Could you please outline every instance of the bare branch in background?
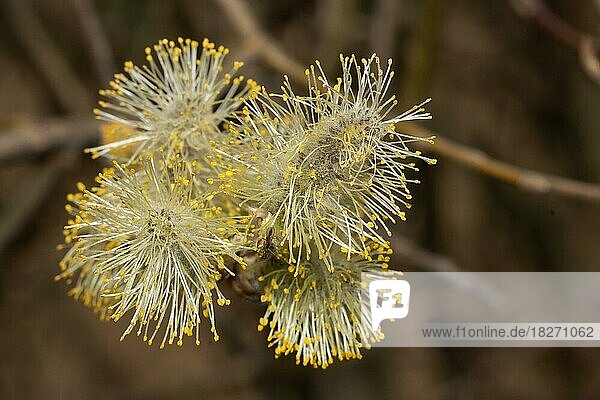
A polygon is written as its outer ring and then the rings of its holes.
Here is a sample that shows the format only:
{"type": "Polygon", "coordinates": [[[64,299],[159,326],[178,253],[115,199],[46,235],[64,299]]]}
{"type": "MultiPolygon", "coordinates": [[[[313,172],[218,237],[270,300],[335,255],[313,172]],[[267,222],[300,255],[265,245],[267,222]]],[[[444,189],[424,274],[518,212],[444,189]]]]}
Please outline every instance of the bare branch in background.
{"type": "MultiPolygon", "coordinates": [[[[75,158],[74,146],[79,147],[93,136],[98,137],[95,121],[93,129],[89,119],[72,121],[58,120],[40,124],[28,124],[0,135],[0,161],[20,158],[58,147],[62,148],[47,165],[43,165],[33,180],[22,186],[17,204],[12,211],[2,216],[0,234],[0,253],[15,238],[42,205],[44,200],[59,179],[65,169],[75,158]]],[[[3,5],[13,24],[16,36],[64,109],[73,114],[88,113],[92,104],[88,89],[78,78],[59,48],[54,44],[28,0],[7,0],[3,5]]]]}
{"type": "Polygon", "coordinates": [[[22,192],[17,194],[16,201],[18,206],[10,208],[10,212],[5,212],[2,216],[0,227],[0,254],[3,253],[7,246],[24,230],[29,226],[28,222],[42,206],[46,197],[51,190],[59,181],[62,176],[64,171],[72,162],[74,158],[74,154],[69,147],[53,155],[49,162],[38,167],[38,171],[33,178],[26,185],[22,185],[17,190],[22,192]]]}
{"type": "MultiPolygon", "coordinates": [[[[427,137],[436,136],[436,143],[429,150],[484,174],[527,191],[539,193],[553,193],[583,199],[596,201],[600,200],[600,185],[582,182],[525,169],[491,158],[479,150],[451,141],[415,124],[405,124],[406,131],[417,136],[427,137]]],[[[239,0],[216,0],[222,7],[231,21],[243,35],[260,38],[262,44],[257,48],[264,52],[269,46],[275,46],[274,58],[277,62],[271,62],[272,58],[265,57],[266,61],[271,63],[274,68],[288,73],[290,77],[300,83],[306,84],[303,67],[293,57],[283,50],[259,28],[246,4],[239,0]]],[[[533,2],[537,4],[537,0],[531,0],[526,3],[533,2]]]]}
{"type": "Polygon", "coordinates": [[[97,142],[99,138],[98,125],[97,121],[91,118],[73,118],[67,119],[58,118],[36,123],[28,123],[0,134],[0,163],[18,159],[46,152],[53,149],[72,147],[80,148],[97,142]]]}
{"type": "Polygon", "coordinates": [[[316,14],[318,30],[318,40],[316,54],[321,61],[325,61],[337,58],[341,48],[344,48],[344,44],[348,28],[352,25],[354,12],[356,7],[355,0],[322,0],[316,3],[317,10],[316,14]]]}
{"type": "Polygon", "coordinates": [[[393,52],[397,25],[396,25],[398,5],[400,2],[397,0],[377,0],[375,3],[375,9],[372,17],[370,39],[369,45],[372,50],[385,57],[391,56],[393,52]]]}
{"type": "Polygon", "coordinates": [[[41,73],[56,97],[67,111],[73,113],[80,113],[88,112],[92,105],[89,91],[79,79],[60,51],[50,39],[50,37],[43,27],[39,18],[31,8],[28,0],[5,0],[4,7],[11,20],[17,37],[41,73]]]}
{"type": "Polygon", "coordinates": [[[91,0],[71,0],[79,18],[80,22],[87,44],[99,81],[105,83],[111,80],[113,74],[116,70],[114,62],[113,53],[104,29],[95,7],[91,0]]]}
{"type": "MultiPolygon", "coordinates": [[[[437,136],[434,146],[428,146],[428,150],[476,170],[482,173],[518,187],[524,190],[539,193],[555,192],[561,194],[595,200],[600,199],[600,185],[592,184],[542,173],[526,169],[522,169],[495,159],[478,150],[452,142],[444,138],[437,136]]],[[[0,162],[4,162],[21,157],[31,156],[73,143],[80,147],[98,142],[98,123],[92,119],[57,119],[28,124],[5,132],[0,136],[0,162]]],[[[426,137],[436,136],[436,133],[426,129],[414,123],[407,123],[403,125],[404,131],[415,136],[426,137]]]]}
{"type": "MultiPolygon", "coordinates": [[[[447,139],[437,136],[434,145],[428,146],[427,150],[457,162],[484,174],[515,186],[523,190],[538,193],[553,193],[583,199],[596,201],[600,200],[600,185],[573,180],[522,168],[492,158],[483,152],[451,141],[447,139]]],[[[402,125],[403,131],[415,136],[426,137],[436,136],[435,133],[413,123],[406,123],[402,125]]]]}
{"type": "Polygon", "coordinates": [[[519,16],[533,21],[548,32],[568,46],[575,48],[579,46],[580,39],[583,35],[583,33],[567,23],[550,10],[542,0],[511,0],[511,4],[519,16]]]}
{"type": "Polygon", "coordinates": [[[405,237],[394,234],[390,239],[390,243],[391,247],[394,251],[394,257],[400,256],[404,265],[425,271],[442,272],[453,272],[460,271],[460,268],[452,261],[446,257],[431,252],[422,248],[415,243],[405,237]]]}
{"type": "Polygon", "coordinates": [[[408,103],[417,103],[427,96],[423,94],[426,93],[434,67],[434,62],[438,37],[442,23],[443,0],[427,0],[419,2],[416,20],[406,53],[407,55],[402,76],[401,86],[402,96],[408,103]]]}
{"type": "Polygon", "coordinates": [[[283,48],[262,30],[255,20],[249,8],[246,3],[236,0],[214,0],[222,9],[243,38],[254,47],[266,62],[274,68],[281,71],[285,71],[293,80],[305,82],[304,68],[301,64],[287,54],[283,48]]]}
{"type": "Polygon", "coordinates": [[[598,38],[592,36],[579,30],[561,18],[547,7],[544,1],[540,0],[511,0],[511,3],[517,14],[524,18],[532,21],[547,32],[568,46],[578,51],[580,55],[580,60],[582,68],[586,73],[595,83],[600,85],[600,54],[598,42],[598,38]]]}
{"type": "Polygon", "coordinates": [[[579,48],[580,61],[584,69],[590,78],[596,82],[596,84],[600,85],[600,39],[589,36],[583,38],[579,48]]]}
{"type": "MultiPolygon", "coordinates": [[[[403,270],[405,266],[417,269],[426,272],[460,272],[463,270],[447,257],[434,253],[422,248],[407,238],[397,235],[390,237],[391,247],[394,251],[394,256],[401,259],[396,262],[402,263],[397,268],[403,270]]],[[[499,308],[498,299],[504,296],[494,288],[490,287],[479,279],[462,273],[460,276],[454,276],[453,283],[458,281],[463,288],[470,288],[479,299],[490,305],[495,309],[499,308]]]]}

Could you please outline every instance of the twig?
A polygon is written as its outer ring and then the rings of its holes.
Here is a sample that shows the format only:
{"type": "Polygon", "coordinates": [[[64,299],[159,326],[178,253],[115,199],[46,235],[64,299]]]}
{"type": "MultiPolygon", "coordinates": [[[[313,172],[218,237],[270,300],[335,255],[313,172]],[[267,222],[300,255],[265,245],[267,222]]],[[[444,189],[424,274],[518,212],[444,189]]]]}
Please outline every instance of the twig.
{"type": "Polygon", "coordinates": [[[293,79],[297,81],[305,81],[304,69],[301,64],[292,58],[282,49],[280,45],[270,38],[260,27],[256,22],[247,4],[238,0],[215,0],[225,13],[243,38],[257,48],[259,53],[268,64],[280,71],[285,71],[293,79]]]}
{"type": "Polygon", "coordinates": [[[396,24],[398,8],[399,4],[398,0],[377,0],[375,3],[375,10],[371,19],[370,46],[372,50],[385,57],[391,56],[394,50],[394,46],[396,31],[396,24]]]}
{"type": "Polygon", "coordinates": [[[60,51],[50,39],[39,19],[31,8],[28,0],[5,0],[4,6],[9,14],[18,38],[30,57],[35,63],[56,97],[67,111],[74,113],[88,112],[92,103],[88,91],[83,83],[79,81],[71,67],[65,60],[60,51]]]}
{"type": "MultiPolygon", "coordinates": [[[[518,167],[492,158],[480,150],[456,143],[444,138],[437,136],[435,140],[435,145],[428,146],[428,150],[464,165],[477,171],[489,176],[513,185],[523,190],[538,193],[552,193],[584,199],[596,201],[600,200],[600,185],[569,179],[518,167]]],[[[436,136],[436,134],[414,123],[406,123],[401,126],[403,131],[414,136],[427,137],[436,136]]]]}
{"type": "Polygon", "coordinates": [[[530,19],[567,45],[577,49],[580,39],[583,35],[583,33],[567,23],[550,10],[542,0],[511,0],[511,3],[517,14],[524,18],[530,19]]]}
{"type": "Polygon", "coordinates": [[[22,185],[22,193],[17,197],[18,207],[11,208],[10,212],[5,212],[2,218],[2,224],[0,224],[0,255],[21,231],[27,227],[27,223],[32,217],[36,210],[40,208],[49,191],[53,188],[62,174],[62,170],[73,161],[73,152],[68,148],[53,156],[50,162],[46,165],[39,167],[39,171],[32,180],[25,185],[22,185]]]}
{"type": "Polygon", "coordinates": [[[455,272],[460,270],[454,262],[443,256],[431,252],[422,248],[415,243],[404,237],[394,234],[390,239],[391,247],[394,251],[394,257],[401,257],[403,265],[414,267],[424,271],[443,272],[455,272]]]}
{"type": "Polygon", "coordinates": [[[37,123],[30,123],[2,133],[0,136],[0,163],[18,159],[46,152],[53,149],[67,147],[75,147],[80,148],[97,142],[99,137],[97,121],[91,118],[71,118],[65,119],[57,118],[37,123]]]}
{"type": "Polygon", "coordinates": [[[101,82],[106,83],[110,80],[115,70],[116,71],[114,62],[113,53],[104,29],[103,29],[101,21],[96,11],[94,4],[89,0],[72,0],[73,5],[79,17],[81,26],[83,31],[98,78],[101,82]]]}
{"type": "Polygon", "coordinates": [[[417,102],[425,96],[423,95],[429,82],[433,67],[438,34],[441,26],[440,21],[442,13],[443,1],[439,0],[428,0],[420,2],[419,8],[419,17],[410,43],[409,56],[405,62],[406,66],[403,75],[402,90],[403,98],[408,102],[417,102]]]}
{"type": "Polygon", "coordinates": [[[579,49],[580,61],[585,71],[591,79],[595,81],[596,84],[600,85],[600,39],[589,36],[587,36],[582,39],[579,49]]]}
{"type": "Polygon", "coordinates": [[[532,21],[547,32],[568,46],[578,51],[580,56],[581,66],[589,77],[596,83],[600,85],[600,53],[598,49],[598,38],[583,32],[568,23],[548,8],[543,0],[511,0],[511,3],[517,14],[524,18],[532,21]]]}
{"type": "MultiPolygon", "coordinates": [[[[415,243],[404,237],[396,234],[390,238],[391,243],[391,247],[394,251],[394,256],[401,259],[401,263],[400,267],[404,270],[404,266],[413,267],[424,272],[464,272],[454,262],[446,257],[429,251],[420,247],[415,243]]],[[[505,296],[474,275],[460,273],[452,275],[442,274],[438,277],[442,279],[447,280],[453,285],[458,285],[460,289],[465,290],[473,291],[478,298],[496,309],[501,306],[500,300],[505,296]]]]}
{"type": "MultiPolygon", "coordinates": [[[[584,199],[596,201],[600,200],[600,185],[573,180],[517,167],[490,157],[481,151],[446,139],[415,124],[403,124],[402,126],[407,132],[418,136],[427,137],[436,136],[435,145],[428,148],[433,152],[448,158],[479,172],[527,191],[539,193],[552,193],[584,199]]],[[[299,83],[306,84],[303,67],[288,54],[275,44],[273,40],[260,30],[248,8],[241,0],[215,0],[223,7],[231,21],[241,33],[256,38],[262,42],[257,48],[263,53],[267,47],[278,49],[272,54],[272,58],[265,58],[275,68],[283,71],[299,83]]]]}
{"type": "Polygon", "coordinates": [[[340,48],[344,48],[344,41],[347,29],[352,26],[355,4],[355,0],[322,0],[317,3],[317,22],[319,36],[316,53],[321,61],[327,61],[332,59],[336,59],[340,48]]]}

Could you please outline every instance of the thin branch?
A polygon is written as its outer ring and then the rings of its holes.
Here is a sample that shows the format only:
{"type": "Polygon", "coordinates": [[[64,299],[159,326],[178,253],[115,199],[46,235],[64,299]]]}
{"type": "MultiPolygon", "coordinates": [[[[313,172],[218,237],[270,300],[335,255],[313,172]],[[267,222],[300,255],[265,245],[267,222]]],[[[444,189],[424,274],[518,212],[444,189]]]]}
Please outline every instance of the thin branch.
{"type": "Polygon", "coordinates": [[[49,35],[43,26],[39,18],[32,9],[28,0],[5,0],[4,6],[12,21],[16,36],[23,46],[31,59],[36,65],[57,98],[65,109],[72,113],[83,113],[90,109],[92,104],[89,92],[85,86],[78,78],[60,51],[51,40],[49,35]]]}
{"type": "Polygon", "coordinates": [[[72,163],[74,158],[73,153],[69,147],[52,156],[52,158],[46,165],[42,165],[34,178],[25,185],[22,185],[21,192],[15,200],[18,206],[12,208],[2,216],[2,222],[0,225],[0,254],[4,252],[8,245],[22,232],[28,227],[28,223],[32,218],[37,210],[41,207],[48,194],[57,183],[61,177],[65,168],[72,163]]]}
{"type": "MultiPolygon", "coordinates": [[[[541,193],[554,191],[575,196],[593,199],[599,199],[599,186],[553,176],[515,167],[492,158],[480,151],[437,137],[435,145],[430,147],[429,150],[501,180],[526,190],[541,193]]],[[[96,143],[98,139],[98,123],[92,119],[57,119],[29,124],[4,132],[0,137],[0,162],[6,162],[15,159],[31,156],[70,144],[74,144],[80,147],[96,143]]],[[[415,124],[408,123],[403,125],[404,131],[417,136],[426,137],[435,136],[436,134],[415,124]]]]}
{"type": "Polygon", "coordinates": [[[584,199],[596,201],[600,200],[600,185],[584,182],[543,173],[537,171],[521,168],[493,158],[481,151],[464,145],[459,144],[438,136],[434,133],[414,123],[406,123],[401,126],[403,131],[414,136],[425,137],[436,136],[435,145],[427,145],[427,150],[450,159],[484,174],[515,186],[523,190],[538,193],[552,193],[584,199]]]}
{"type": "Polygon", "coordinates": [[[444,272],[455,272],[461,270],[455,263],[446,257],[426,250],[410,240],[395,233],[390,239],[391,247],[394,251],[394,257],[402,258],[402,264],[407,266],[416,268],[423,271],[444,272]]]}
{"type": "Polygon", "coordinates": [[[398,11],[402,4],[397,0],[377,0],[375,3],[375,10],[371,18],[370,47],[372,50],[385,57],[391,56],[394,50],[394,45],[396,33],[396,22],[398,19],[398,11]]]}
{"type": "Polygon", "coordinates": [[[427,0],[420,2],[417,22],[410,40],[410,44],[401,86],[402,95],[406,102],[418,102],[424,97],[423,93],[425,92],[430,80],[434,66],[434,62],[439,32],[442,25],[441,20],[443,8],[443,0],[427,0]]]}
{"type": "Polygon", "coordinates": [[[589,36],[587,36],[582,39],[579,49],[580,61],[585,71],[590,78],[594,80],[596,84],[600,85],[600,39],[589,36]]]}
{"type": "Polygon", "coordinates": [[[574,48],[578,48],[580,39],[583,35],[583,33],[563,20],[550,10],[542,0],[511,0],[511,3],[517,14],[524,18],[530,19],[549,33],[567,45],[574,48]]]}
{"type": "MultiPolygon", "coordinates": [[[[433,253],[419,246],[407,238],[395,234],[390,239],[391,247],[394,251],[394,257],[399,259],[398,262],[404,267],[412,267],[425,272],[462,272],[463,270],[447,257],[433,253]]],[[[447,275],[439,275],[443,279],[450,279],[450,283],[455,284],[460,283],[461,288],[472,290],[477,297],[494,308],[499,308],[498,300],[504,296],[495,289],[476,277],[466,274],[456,274],[451,278],[447,275]]]]}
{"type": "MultiPolygon", "coordinates": [[[[554,193],[566,196],[596,201],[600,200],[600,185],[573,180],[522,168],[492,158],[481,151],[452,141],[438,135],[415,124],[403,124],[402,126],[407,132],[417,136],[427,137],[436,136],[435,145],[427,148],[431,151],[491,177],[513,185],[523,190],[538,193],[554,193]]],[[[216,0],[223,8],[232,23],[244,36],[256,38],[260,44],[257,48],[262,52],[268,51],[272,57],[264,57],[275,68],[287,74],[299,83],[306,84],[303,67],[291,56],[281,48],[259,28],[246,4],[239,0],[216,0]],[[277,49],[276,51],[264,50],[268,48],[277,49]]]]}
{"type": "Polygon", "coordinates": [[[598,48],[598,38],[581,31],[570,24],[560,17],[547,7],[544,1],[540,0],[511,0],[511,3],[517,14],[524,18],[532,21],[551,35],[570,47],[578,51],[582,68],[591,79],[596,83],[600,85],[600,52],[598,48]]]}
{"type": "Polygon", "coordinates": [[[3,132],[0,136],[0,163],[19,159],[46,152],[53,149],[68,147],[75,147],[80,148],[97,142],[99,138],[98,127],[97,121],[91,118],[57,118],[37,123],[28,123],[11,130],[3,132]]]}
{"type": "Polygon", "coordinates": [[[239,33],[248,43],[252,43],[256,48],[264,60],[274,68],[280,71],[285,71],[293,79],[297,81],[305,81],[304,69],[301,64],[288,55],[284,49],[262,30],[255,20],[247,4],[238,0],[215,0],[225,13],[239,33]]]}
{"type": "Polygon", "coordinates": [[[316,15],[318,31],[318,41],[315,52],[321,61],[336,59],[340,48],[344,48],[344,42],[346,38],[346,31],[352,24],[354,18],[355,0],[322,0],[316,3],[316,15]]]}
{"type": "Polygon", "coordinates": [[[73,5],[78,15],[80,22],[97,75],[100,82],[106,83],[112,78],[115,68],[113,53],[104,29],[95,7],[91,0],[72,0],[73,5]]]}

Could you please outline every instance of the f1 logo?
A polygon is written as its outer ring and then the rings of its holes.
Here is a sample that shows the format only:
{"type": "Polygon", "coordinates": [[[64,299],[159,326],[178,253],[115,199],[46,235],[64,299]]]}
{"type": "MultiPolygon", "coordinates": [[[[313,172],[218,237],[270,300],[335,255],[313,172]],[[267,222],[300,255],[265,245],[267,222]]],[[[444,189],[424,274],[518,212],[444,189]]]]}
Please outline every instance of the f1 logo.
{"type": "Polygon", "coordinates": [[[376,280],[369,283],[369,294],[371,313],[371,322],[373,330],[377,330],[381,322],[385,319],[401,319],[406,317],[409,311],[410,289],[410,285],[407,281],[390,279],[376,280]]]}

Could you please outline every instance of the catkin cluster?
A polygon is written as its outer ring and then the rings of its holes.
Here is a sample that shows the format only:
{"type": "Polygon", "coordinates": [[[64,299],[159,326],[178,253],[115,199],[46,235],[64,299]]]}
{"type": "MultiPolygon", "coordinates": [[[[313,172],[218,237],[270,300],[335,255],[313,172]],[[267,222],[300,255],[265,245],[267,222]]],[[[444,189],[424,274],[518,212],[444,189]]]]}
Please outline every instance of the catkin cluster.
{"type": "Polygon", "coordinates": [[[341,75],[331,81],[317,62],[306,70],[308,91],[297,95],[286,77],[279,93],[272,93],[238,73],[243,63],[226,61],[228,49],[210,42],[179,38],[175,41],[163,40],[145,49],[146,61],[141,67],[125,61],[124,72],[115,75],[94,113],[104,122],[101,128],[103,144],[85,151],[113,162],[99,173],[93,186],[77,185],[78,192],[67,196],[70,218],[64,229],[64,254],[57,279],[69,282],[71,295],[93,309],[103,319],[130,321],[121,339],[132,331],[149,343],[180,344],[190,335],[199,345],[201,322],[207,323],[214,340],[218,340],[216,310],[231,303],[218,286],[227,281],[242,298],[260,300],[267,308],[258,322],[258,331],[266,331],[276,356],[292,354],[300,364],[326,368],[336,359],[361,358],[361,351],[382,338],[382,333],[371,329],[369,305],[361,299],[361,272],[389,266],[391,250],[385,236],[391,234],[390,225],[405,218],[405,210],[410,207],[410,185],[419,160],[432,164],[436,161],[410,149],[411,141],[430,140],[399,133],[403,121],[431,118],[420,104],[403,113],[395,112],[396,98],[387,94],[394,74],[390,60],[382,66],[377,55],[359,61],[355,56],[340,56],[341,75]]]}

